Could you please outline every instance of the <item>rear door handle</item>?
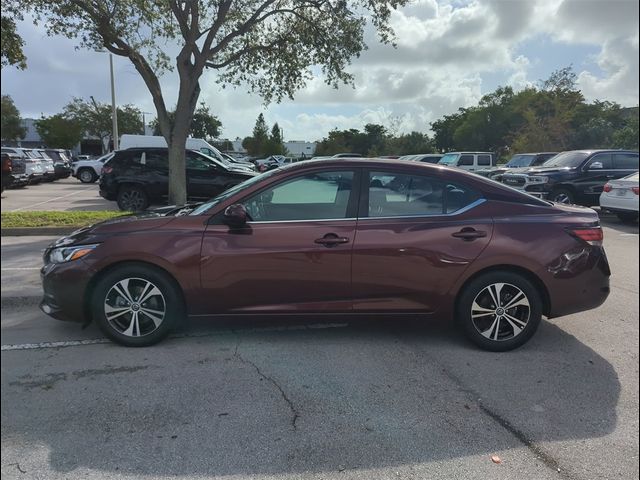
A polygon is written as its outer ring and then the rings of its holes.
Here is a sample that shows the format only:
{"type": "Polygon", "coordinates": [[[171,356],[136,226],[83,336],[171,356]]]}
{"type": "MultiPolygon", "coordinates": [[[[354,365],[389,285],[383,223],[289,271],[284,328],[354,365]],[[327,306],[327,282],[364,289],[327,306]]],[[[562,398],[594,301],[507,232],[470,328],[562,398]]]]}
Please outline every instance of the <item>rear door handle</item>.
{"type": "Polygon", "coordinates": [[[349,238],[345,237],[340,237],[333,233],[329,233],[324,236],[315,240],[314,243],[323,245],[327,247],[332,247],[336,246],[340,244],[344,244],[349,242],[349,238]]]}
{"type": "Polygon", "coordinates": [[[456,238],[460,238],[466,241],[471,241],[478,238],[482,238],[487,236],[487,233],[483,231],[479,231],[469,227],[466,227],[461,230],[452,234],[452,236],[456,238]]]}

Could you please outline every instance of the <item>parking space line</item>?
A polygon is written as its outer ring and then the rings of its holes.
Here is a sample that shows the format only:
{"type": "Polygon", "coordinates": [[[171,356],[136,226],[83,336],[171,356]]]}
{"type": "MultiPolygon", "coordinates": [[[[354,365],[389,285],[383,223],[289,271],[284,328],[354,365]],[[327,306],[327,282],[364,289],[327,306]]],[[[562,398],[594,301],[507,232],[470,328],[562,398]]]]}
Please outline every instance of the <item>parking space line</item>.
{"type": "MultiPolygon", "coordinates": [[[[205,332],[197,332],[172,335],[168,338],[176,339],[187,338],[198,338],[214,336],[247,333],[257,333],[287,331],[314,330],[324,329],[343,328],[348,327],[348,323],[334,323],[299,325],[276,327],[262,327],[242,329],[230,329],[205,332]]],[[[96,339],[77,340],[53,342],[44,342],[20,344],[9,344],[1,346],[1,351],[34,350],[80,346],[113,343],[108,338],[98,338],[96,339]]]]}
{"type": "Polygon", "coordinates": [[[87,190],[84,189],[74,192],[61,196],[49,199],[45,201],[25,206],[11,210],[9,211],[14,212],[22,210],[52,202],[58,200],[72,196],[82,193],[86,191],[87,190]]]}

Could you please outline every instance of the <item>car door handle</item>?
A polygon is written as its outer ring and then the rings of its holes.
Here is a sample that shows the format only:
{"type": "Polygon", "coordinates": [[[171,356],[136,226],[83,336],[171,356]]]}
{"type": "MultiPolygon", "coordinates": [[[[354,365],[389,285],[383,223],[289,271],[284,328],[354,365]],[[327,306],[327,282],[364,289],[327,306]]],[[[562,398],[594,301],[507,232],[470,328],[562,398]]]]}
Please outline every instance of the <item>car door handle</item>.
{"type": "Polygon", "coordinates": [[[349,238],[343,237],[339,237],[337,234],[329,233],[322,237],[315,240],[314,243],[323,245],[327,247],[332,247],[336,246],[340,244],[344,244],[349,242],[349,238]]]}
{"type": "Polygon", "coordinates": [[[452,234],[452,236],[456,238],[460,238],[466,241],[471,241],[478,238],[482,238],[487,236],[487,233],[483,231],[479,231],[469,227],[466,227],[461,230],[452,234]]]}

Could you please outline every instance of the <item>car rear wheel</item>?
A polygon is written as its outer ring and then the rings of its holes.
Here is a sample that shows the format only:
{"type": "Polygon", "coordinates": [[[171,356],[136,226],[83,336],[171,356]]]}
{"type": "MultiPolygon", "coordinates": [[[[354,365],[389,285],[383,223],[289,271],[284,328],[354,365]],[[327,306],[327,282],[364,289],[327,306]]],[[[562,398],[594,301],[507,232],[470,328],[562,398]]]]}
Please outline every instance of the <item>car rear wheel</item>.
{"type": "Polygon", "coordinates": [[[145,210],[149,205],[149,200],[147,194],[142,188],[135,186],[122,186],[118,192],[117,201],[119,209],[123,211],[138,211],[145,210]]]}
{"type": "Polygon", "coordinates": [[[637,221],[639,216],[638,213],[634,212],[617,212],[616,214],[620,221],[624,223],[633,223],[637,221]]]}
{"type": "Polygon", "coordinates": [[[83,168],[79,170],[78,175],[78,179],[83,183],[94,183],[97,179],[98,178],[93,169],[87,168],[83,168]]]}
{"type": "Polygon", "coordinates": [[[570,189],[560,188],[553,191],[549,196],[549,200],[557,203],[568,204],[575,204],[575,195],[570,189]]]}
{"type": "Polygon", "coordinates": [[[519,347],[528,341],[538,328],[542,315],[542,299],[536,287],[525,277],[508,271],[496,271],[479,276],[466,285],[460,296],[457,307],[457,318],[469,339],[481,348],[492,351],[506,351],[519,347]]]}
{"type": "Polygon", "coordinates": [[[184,306],[178,288],[170,277],[160,270],[143,265],[127,265],[113,270],[100,279],[95,287],[92,298],[92,308],[93,318],[107,337],[120,344],[127,346],[150,346],[165,338],[184,315],[184,306]]]}

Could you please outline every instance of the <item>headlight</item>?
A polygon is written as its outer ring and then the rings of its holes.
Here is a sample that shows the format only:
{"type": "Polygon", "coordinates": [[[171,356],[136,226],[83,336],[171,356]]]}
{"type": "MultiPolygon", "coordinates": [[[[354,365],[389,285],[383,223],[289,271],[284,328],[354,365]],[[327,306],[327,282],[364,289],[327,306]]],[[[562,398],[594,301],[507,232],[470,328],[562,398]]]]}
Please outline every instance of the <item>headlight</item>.
{"type": "Polygon", "coordinates": [[[531,183],[546,183],[549,181],[549,177],[543,176],[530,176],[529,179],[531,183]]]}
{"type": "Polygon", "coordinates": [[[55,248],[50,251],[49,256],[49,261],[52,263],[62,263],[79,259],[85,256],[95,249],[99,244],[92,244],[90,245],[85,245],[55,248]]]}

